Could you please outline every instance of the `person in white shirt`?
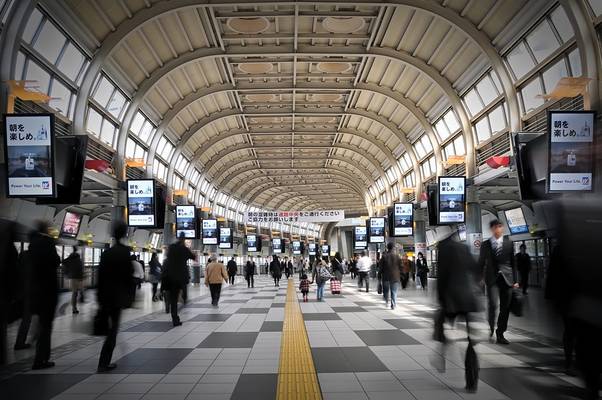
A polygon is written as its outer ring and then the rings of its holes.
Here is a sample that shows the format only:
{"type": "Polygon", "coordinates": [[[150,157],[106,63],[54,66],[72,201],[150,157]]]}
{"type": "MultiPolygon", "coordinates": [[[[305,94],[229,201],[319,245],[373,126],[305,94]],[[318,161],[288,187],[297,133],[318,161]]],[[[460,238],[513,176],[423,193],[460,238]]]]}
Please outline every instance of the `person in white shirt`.
{"type": "Polygon", "coordinates": [[[370,257],[368,257],[365,251],[362,251],[360,260],[358,260],[357,265],[359,275],[359,279],[358,283],[360,291],[364,281],[365,282],[366,292],[369,292],[369,273],[372,265],[372,261],[370,257]]]}

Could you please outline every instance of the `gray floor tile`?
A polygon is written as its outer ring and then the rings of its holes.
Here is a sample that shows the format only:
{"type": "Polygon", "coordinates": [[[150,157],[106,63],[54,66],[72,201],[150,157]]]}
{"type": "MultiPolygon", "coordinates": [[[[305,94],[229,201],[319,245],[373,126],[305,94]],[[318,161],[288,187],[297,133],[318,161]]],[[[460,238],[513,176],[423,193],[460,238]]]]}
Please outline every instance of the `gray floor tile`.
{"type": "Polygon", "coordinates": [[[9,400],[30,399],[43,400],[50,399],[55,396],[87,378],[91,375],[85,374],[21,374],[4,380],[0,380],[0,397],[9,400]]]}
{"type": "Polygon", "coordinates": [[[384,321],[394,326],[399,329],[417,329],[424,328],[425,324],[406,319],[385,319],[384,321]]]}
{"type": "Polygon", "coordinates": [[[117,361],[117,368],[110,372],[115,374],[124,373],[149,374],[167,374],[171,370],[190,353],[193,349],[169,348],[140,348],[124,356],[117,361]]]}
{"type": "Polygon", "coordinates": [[[276,397],[276,392],[278,380],[278,374],[244,374],[240,376],[231,398],[233,400],[264,399],[272,399],[276,397]]]}
{"type": "Polygon", "coordinates": [[[260,332],[282,332],[283,326],[283,321],[264,321],[262,325],[260,332]]]}
{"type": "Polygon", "coordinates": [[[310,321],[329,320],[339,320],[341,319],[338,314],[334,313],[305,313],[304,312],[303,317],[305,321],[310,321]]]}
{"type": "Polygon", "coordinates": [[[339,347],[337,348],[313,348],[312,353],[317,373],[355,372],[389,371],[386,367],[374,354],[368,347],[339,347]]]}
{"type": "Polygon", "coordinates": [[[354,332],[369,346],[375,346],[398,345],[420,344],[420,343],[408,335],[398,330],[360,330],[354,332]]]}
{"type": "Polygon", "coordinates": [[[172,329],[173,325],[171,321],[147,321],[125,330],[124,332],[166,332],[172,329]]]}
{"type": "Polygon", "coordinates": [[[235,313],[240,314],[266,314],[269,312],[269,308],[255,308],[250,307],[246,308],[241,308],[235,313]]]}
{"type": "Polygon", "coordinates": [[[198,345],[198,348],[252,348],[259,332],[213,332],[205,340],[198,345]]]}
{"type": "Polygon", "coordinates": [[[231,314],[200,314],[186,321],[193,322],[218,322],[225,321],[231,317],[231,314]]]}
{"type": "Polygon", "coordinates": [[[340,307],[332,307],[333,311],[338,313],[355,312],[367,312],[364,308],[356,306],[344,306],[340,307]]]}

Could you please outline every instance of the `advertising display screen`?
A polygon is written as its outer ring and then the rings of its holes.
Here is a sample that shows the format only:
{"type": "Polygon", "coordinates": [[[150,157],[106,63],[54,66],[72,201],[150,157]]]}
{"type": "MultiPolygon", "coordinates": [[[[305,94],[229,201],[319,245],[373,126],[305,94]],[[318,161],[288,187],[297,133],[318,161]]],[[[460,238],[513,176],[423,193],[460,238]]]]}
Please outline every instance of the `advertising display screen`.
{"type": "Polygon", "coordinates": [[[258,240],[257,235],[248,235],[246,236],[247,242],[247,251],[250,252],[254,252],[258,251],[257,248],[257,242],[258,240]]]}
{"type": "Polygon", "coordinates": [[[316,256],[317,248],[316,243],[309,243],[308,246],[308,255],[311,256],[316,256]]]}
{"type": "Polygon", "coordinates": [[[466,192],[465,177],[440,176],[438,182],[439,189],[438,200],[438,224],[444,224],[465,223],[465,206],[466,192]]]}
{"type": "Polygon", "coordinates": [[[202,219],[202,243],[205,245],[214,245],[218,244],[218,236],[217,219],[202,219]]]}
{"type": "Polygon", "coordinates": [[[505,215],[508,226],[511,233],[512,234],[528,233],[529,229],[524,216],[523,212],[521,208],[514,208],[516,209],[505,210],[505,215]]]}
{"type": "Polygon", "coordinates": [[[77,237],[82,219],[82,215],[70,212],[66,212],[61,229],[60,235],[66,237],[75,238],[77,237]]]}
{"type": "Polygon", "coordinates": [[[54,159],[54,116],[50,114],[6,114],[5,119],[5,156],[7,171],[7,197],[54,197],[56,193],[56,187],[54,159]]]}
{"type": "Polygon", "coordinates": [[[357,249],[366,249],[367,247],[367,230],[366,226],[355,226],[354,229],[354,248],[357,249]]]}
{"type": "Polygon", "coordinates": [[[465,224],[459,224],[458,227],[458,232],[459,240],[462,241],[466,241],[467,237],[466,226],[465,224]]]}
{"type": "Polygon", "coordinates": [[[299,241],[293,241],[292,244],[292,251],[294,255],[300,255],[301,253],[301,242],[299,241]]]}
{"type": "Polygon", "coordinates": [[[273,238],[272,240],[273,254],[281,254],[282,252],[282,239],[280,238],[273,238]]]}
{"type": "Polygon", "coordinates": [[[197,238],[196,214],[196,210],[195,206],[191,205],[176,205],[176,237],[180,238],[183,233],[185,238],[197,238]]]}
{"type": "Polygon", "coordinates": [[[369,243],[384,243],[385,239],[385,217],[371,217],[369,220],[369,243]]]}
{"type": "Polygon", "coordinates": [[[126,184],[127,188],[127,199],[128,221],[128,225],[134,227],[155,227],[155,182],[151,179],[145,179],[143,180],[127,180],[126,184]]]}
{"type": "Polygon", "coordinates": [[[595,112],[587,111],[580,112],[550,111],[548,115],[549,123],[548,169],[547,192],[592,191],[594,161],[593,157],[594,141],[594,130],[595,112]]]}
{"type": "Polygon", "coordinates": [[[232,229],[228,227],[220,227],[219,230],[219,248],[222,249],[231,249],[233,244],[233,242],[232,229]]]}
{"type": "Polygon", "coordinates": [[[322,256],[329,256],[330,254],[330,245],[325,244],[321,246],[321,252],[322,256]]]}
{"type": "Polygon", "coordinates": [[[404,236],[409,236],[413,235],[413,207],[412,203],[395,203],[393,213],[393,221],[394,225],[393,230],[393,234],[395,237],[404,236]]]}

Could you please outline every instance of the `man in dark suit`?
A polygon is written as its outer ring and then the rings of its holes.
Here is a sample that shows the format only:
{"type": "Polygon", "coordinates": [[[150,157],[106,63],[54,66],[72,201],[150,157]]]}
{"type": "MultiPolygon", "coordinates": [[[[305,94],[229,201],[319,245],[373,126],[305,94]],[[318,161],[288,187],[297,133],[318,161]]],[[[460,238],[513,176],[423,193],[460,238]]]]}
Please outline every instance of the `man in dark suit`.
{"type": "Polygon", "coordinates": [[[494,220],[490,222],[491,238],[482,244],[478,264],[479,270],[482,271],[483,280],[487,290],[488,306],[488,319],[490,327],[490,335],[492,339],[495,330],[498,344],[510,344],[504,336],[507,326],[513,287],[518,287],[513,245],[509,238],[504,237],[502,223],[498,220],[494,220]],[[497,331],[495,328],[495,315],[497,310],[499,303],[499,314],[497,322],[497,331]]]}
{"type": "Polygon", "coordinates": [[[186,300],[186,288],[190,279],[187,260],[194,260],[195,256],[187,246],[186,248],[184,234],[182,233],[176,242],[170,245],[167,251],[167,267],[165,271],[170,300],[169,298],[173,327],[182,325],[178,313],[178,300],[181,292],[184,300],[186,300]]]}
{"type": "Polygon", "coordinates": [[[100,308],[97,318],[108,319],[107,336],[101,350],[98,367],[98,372],[108,372],[117,366],[111,360],[115,345],[121,314],[121,310],[130,306],[135,289],[133,275],[133,267],[130,257],[130,248],[120,242],[127,234],[127,226],[123,223],[116,223],[113,228],[114,246],[102,253],[99,266],[97,295],[100,308]]]}

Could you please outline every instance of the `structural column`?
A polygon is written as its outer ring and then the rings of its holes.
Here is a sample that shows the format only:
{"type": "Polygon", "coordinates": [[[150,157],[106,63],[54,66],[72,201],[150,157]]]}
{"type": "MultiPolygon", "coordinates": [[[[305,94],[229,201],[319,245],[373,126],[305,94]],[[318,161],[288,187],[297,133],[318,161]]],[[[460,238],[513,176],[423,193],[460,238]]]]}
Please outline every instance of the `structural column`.
{"type": "Polygon", "coordinates": [[[480,203],[473,202],[467,203],[466,216],[466,221],[467,243],[469,247],[470,251],[475,257],[479,254],[482,241],[482,231],[481,208],[480,203]]]}
{"type": "Polygon", "coordinates": [[[426,252],[427,248],[426,233],[426,221],[421,219],[415,220],[414,229],[415,257],[417,257],[418,252],[422,252],[426,259],[427,254],[426,252]]]}

